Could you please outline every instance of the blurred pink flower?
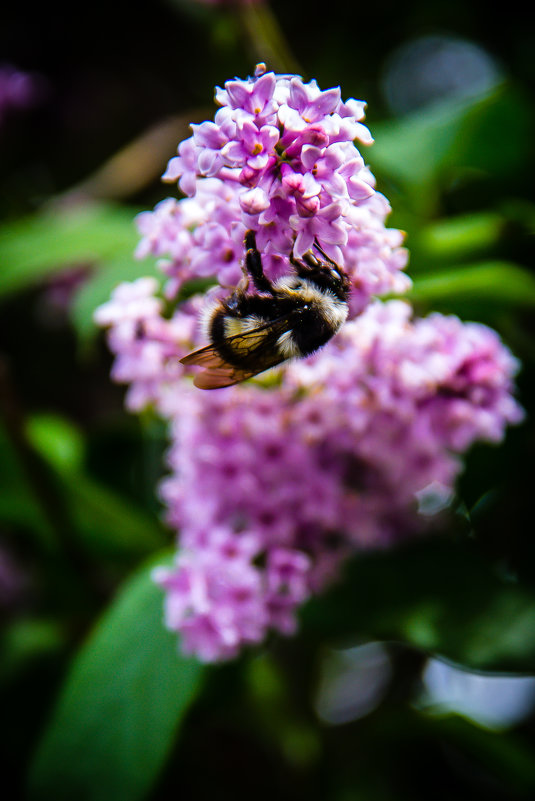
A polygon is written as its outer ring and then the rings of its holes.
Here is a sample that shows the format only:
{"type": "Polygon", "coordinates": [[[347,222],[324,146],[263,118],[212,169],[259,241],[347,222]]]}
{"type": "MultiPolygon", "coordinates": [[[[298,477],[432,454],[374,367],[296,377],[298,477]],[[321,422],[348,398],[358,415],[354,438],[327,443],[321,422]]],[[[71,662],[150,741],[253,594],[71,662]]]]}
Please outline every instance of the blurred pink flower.
{"type": "Polygon", "coordinates": [[[185,648],[210,661],[235,656],[243,645],[261,640],[270,628],[287,634],[296,630],[295,610],[313,593],[320,591],[337,576],[342,561],[362,548],[383,547],[424,530],[428,521],[416,509],[427,491],[451,499],[462,464],[458,456],[476,440],[500,441],[507,424],[520,421],[523,412],[510,395],[517,363],[490,328],[439,315],[412,321],[410,305],[400,301],[373,304],[314,357],[288,365],[280,387],[269,389],[248,385],[208,394],[184,387],[171,410],[173,444],[168,456],[173,475],[163,481],[160,492],[168,508],[168,522],[179,531],[181,548],[174,567],[157,571],[156,578],[167,589],[167,625],[182,634],[185,648]],[[256,627],[250,625],[253,608],[256,627]]]}
{"type": "Polygon", "coordinates": [[[0,126],[4,121],[7,115],[13,111],[29,108],[39,100],[44,88],[42,79],[38,76],[22,71],[10,64],[0,64],[0,126]]]}
{"type": "Polygon", "coordinates": [[[268,631],[294,632],[298,607],[338,577],[341,563],[361,548],[382,547],[425,531],[433,517],[425,512],[451,501],[463,454],[476,440],[500,441],[507,425],[520,421],[522,412],[512,395],[517,363],[492,329],[439,314],[413,320],[411,307],[401,300],[382,303],[374,297],[403,291],[411,284],[402,271],[407,261],[402,232],[384,226],[390,209],[352,140],[371,143],[371,136],[363,124],[364,102],[351,99],[343,104],[338,88],[322,91],[314,81],[306,84],[297,76],[268,73],[260,66],[252,79],[228,81],[215,95],[220,107],[214,119],[193,127],[193,136],[181,144],[164,177],[179,182],[185,199],[168,198],[137,218],[141,236],[137,256],[156,255],[164,284],[150,277],[117,287],[109,301],[96,312],[97,323],[109,327],[109,344],[116,357],[111,377],[129,385],[125,404],[134,412],[149,406],[170,423],[169,475],[160,485],[169,524],[181,532],[175,565],[157,570],[154,577],[166,591],[166,624],[181,635],[183,648],[206,662],[231,658],[245,645],[260,642],[268,631]],[[195,389],[179,359],[203,342],[197,320],[205,304],[238,285],[244,253],[244,233],[253,228],[267,274],[272,280],[293,270],[289,256],[306,253],[316,238],[347,273],[352,283],[349,321],[323,349],[308,359],[288,363],[277,376],[209,393],[195,389]],[[214,285],[182,301],[200,279],[214,285]]]}

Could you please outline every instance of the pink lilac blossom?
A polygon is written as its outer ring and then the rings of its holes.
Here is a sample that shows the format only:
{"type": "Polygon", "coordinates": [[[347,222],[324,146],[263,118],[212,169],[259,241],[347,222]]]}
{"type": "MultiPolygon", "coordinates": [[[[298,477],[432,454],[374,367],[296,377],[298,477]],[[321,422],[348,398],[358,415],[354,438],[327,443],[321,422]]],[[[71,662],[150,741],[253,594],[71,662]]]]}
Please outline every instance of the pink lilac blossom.
{"type": "Polygon", "coordinates": [[[407,261],[402,232],[384,227],[390,208],[386,199],[375,188],[375,180],[354,142],[370,145],[373,139],[363,122],[365,103],[352,99],[343,103],[339,87],[321,91],[314,80],[305,84],[299,76],[277,75],[259,64],[255,76],[246,80],[232,80],[216,90],[216,101],[220,106],[213,120],[192,126],[193,136],[182,142],[163,176],[165,181],[177,182],[186,197],[179,201],[170,197],[137,218],[142,237],[136,254],[141,257],[151,254],[160,258],[160,266],[169,278],[165,293],[172,298],[186,281],[196,278],[211,278],[225,288],[234,287],[240,279],[245,230],[254,229],[267,277],[273,280],[292,271],[289,255],[300,257],[313,246],[315,238],[333,259],[342,264],[353,285],[351,316],[358,314],[374,295],[404,292],[411,284],[403,271],[407,261]]]}
{"type": "Polygon", "coordinates": [[[287,634],[295,630],[298,606],[337,577],[342,560],[364,547],[382,547],[425,529],[428,522],[418,511],[428,495],[451,499],[463,452],[476,440],[500,441],[508,424],[518,422],[523,414],[511,395],[517,363],[491,328],[438,314],[411,321],[411,307],[403,301],[374,302],[313,357],[287,364],[279,385],[248,384],[211,393],[193,389],[177,359],[191,348],[197,333],[196,321],[202,298],[195,297],[166,317],[163,301],[155,296],[157,281],[147,278],[117,287],[111,300],[97,311],[98,323],[110,326],[110,344],[117,356],[112,375],[115,380],[129,383],[127,406],[135,412],[150,404],[171,423],[170,476],[162,483],[161,494],[168,509],[167,522],[182,533],[175,567],[157,570],[156,578],[166,590],[167,626],[181,633],[183,648],[206,662],[234,657],[244,645],[261,641],[270,628],[287,634]]]}
{"type": "Polygon", "coordinates": [[[178,360],[188,353],[197,333],[197,321],[201,303],[200,297],[195,297],[185,303],[168,319],[164,314],[164,300],[156,296],[158,281],[152,277],[142,277],[133,282],[120,284],[113,292],[110,301],[96,309],[94,320],[99,325],[109,327],[108,344],[116,357],[111,373],[112,380],[129,385],[125,400],[126,406],[132,412],[140,411],[150,405],[165,416],[166,398],[181,390],[179,382],[185,372],[178,360]]]}
{"type": "Polygon", "coordinates": [[[156,255],[163,282],[147,277],[116,287],[109,302],[96,311],[96,322],[109,328],[109,344],[116,357],[111,377],[127,385],[126,406],[133,412],[149,406],[171,424],[170,475],[160,484],[169,524],[181,532],[175,565],[157,570],[154,578],[165,588],[167,627],[180,633],[183,649],[208,662],[233,658],[244,645],[261,642],[270,629],[289,635],[296,629],[296,613],[302,602],[337,578],[342,560],[365,547],[383,547],[424,530],[429,522],[424,511],[452,498],[464,451],[477,440],[500,441],[508,424],[518,422],[523,414],[511,395],[517,362],[488,327],[437,314],[413,321],[408,303],[373,301],[374,296],[405,291],[410,282],[403,272],[407,258],[401,231],[384,226],[390,209],[353,142],[372,140],[363,124],[364,104],[356,99],[342,103],[339,89],[320,90],[316,83],[267,72],[260,66],[253,79],[228,81],[215,95],[220,107],[214,119],[193,127],[193,136],[181,144],[164,177],[178,182],[186,198],[165,200],[136,219],[141,235],[137,256],[156,255]],[[288,363],[277,376],[209,393],[195,389],[179,359],[202,344],[198,320],[207,295],[182,298],[199,279],[214,285],[208,295],[228,293],[241,279],[245,230],[254,229],[267,276],[272,280],[291,271],[290,255],[301,256],[316,240],[348,273],[352,286],[349,321],[329,344],[309,359],[288,363]]]}
{"type": "Polygon", "coordinates": [[[160,491],[168,509],[168,523],[181,531],[180,550],[174,567],[158,569],[156,579],[166,590],[166,624],[181,634],[184,649],[209,662],[234,657],[244,645],[261,641],[270,629],[288,634],[296,629],[296,610],[311,594],[319,592],[338,575],[341,561],[364,547],[383,547],[423,530],[426,522],[416,506],[427,491],[451,497],[461,465],[459,455],[476,440],[500,441],[507,424],[520,421],[522,412],[510,394],[517,363],[495,333],[487,327],[436,314],[412,321],[410,305],[400,301],[373,304],[357,319],[347,324],[336,338],[314,357],[289,364],[280,387],[269,390],[252,384],[210,394],[185,388],[176,400],[172,426],[173,444],[168,455],[172,475],[163,481],[160,491]]]}

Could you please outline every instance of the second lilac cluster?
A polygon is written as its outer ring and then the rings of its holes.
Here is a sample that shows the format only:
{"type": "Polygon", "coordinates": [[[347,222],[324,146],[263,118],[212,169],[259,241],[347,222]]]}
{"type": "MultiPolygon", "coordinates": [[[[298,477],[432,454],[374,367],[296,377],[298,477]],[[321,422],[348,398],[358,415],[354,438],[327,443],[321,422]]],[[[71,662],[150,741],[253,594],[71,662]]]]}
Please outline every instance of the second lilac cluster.
{"type": "Polygon", "coordinates": [[[176,404],[169,461],[173,473],[160,487],[171,525],[181,531],[180,548],[175,567],[158,569],[156,578],[166,589],[167,626],[182,633],[183,647],[209,662],[232,657],[245,645],[262,640],[270,628],[289,634],[296,628],[296,611],[307,597],[319,591],[338,574],[341,561],[360,548],[385,546],[423,530],[426,501],[448,505],[461,464],[458,456],[475,440],[500,441],[507,424],[519,421],[522,412],[510,395],[516,362],[491,329],[440,315],[412,322],[408,304],[397,301],[373,304],[359,319],[352,322],[319,355],[290,365],[281,388],[267,390],[249,385],[211,394],[185,389],[176,404]]]}

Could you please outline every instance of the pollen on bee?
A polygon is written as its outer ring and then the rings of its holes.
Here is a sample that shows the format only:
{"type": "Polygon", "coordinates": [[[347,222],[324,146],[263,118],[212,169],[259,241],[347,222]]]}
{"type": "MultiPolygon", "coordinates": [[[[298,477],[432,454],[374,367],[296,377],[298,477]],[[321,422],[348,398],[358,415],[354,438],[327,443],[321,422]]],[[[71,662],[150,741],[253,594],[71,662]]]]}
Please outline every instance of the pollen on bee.
{"type": "Polygon", "coordinates": [[[263,321],[259,318],[249,314],[247,317],[241,318],[237,318],[230,316],[226,316],[224,322],[225,336],[229,337],[242,334],[248,331],[253,331],[261,325],[263,321]]]}
{"type": "Polygon", "coordinates": [[[241,334],[243,330],[242,323],[240,319],[230,317],[226,317],[224,323],[225,336],[227,337],[236,335],[241,334]]]}

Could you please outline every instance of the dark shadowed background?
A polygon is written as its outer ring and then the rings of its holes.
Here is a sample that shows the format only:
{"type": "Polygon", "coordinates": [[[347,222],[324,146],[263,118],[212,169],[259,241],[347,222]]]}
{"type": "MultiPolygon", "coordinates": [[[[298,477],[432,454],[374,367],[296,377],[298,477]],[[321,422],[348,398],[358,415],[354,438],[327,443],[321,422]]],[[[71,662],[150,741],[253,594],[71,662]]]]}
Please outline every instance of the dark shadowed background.
{"type": "Polygon", "coordinates": [[[0,29],[0,66],[25,72],[31,88],[23,102],[3,105],[0,80],[0,537],[0,664],[3,779],[15,783],[10,799],[201,799],[300,798],[342,801],[419,801],[473,798],[478,793],[493,801],[535,798],[535,550],[533,542],[533,438],[535,255],[534,133],[535,28],[514,1],[496,11],[476,2],[349,3],[279,2],[240,9],[181,0],[103,3],[81,5],[7,4],[0,29]],[[133,261],[137,236],[132,218],[172,192],[159,178],[179,141],[189,135],[187,124],[213,116],[213,87],[235,76],[245,77],[261,59],[279,71],[298,71],[324,88],[341,85],[343,98],[365,98],[375,145],[365,154],[394,210],[389,223],[407,231],[414,306],[422,314],[435,309],[493,325],[522,362],[518,395],[529,416],[500,446],[479,446],[470,453],[459,487],[458,515],[437,538],[357,560],[340,586],[306,606],[297,638],[278,639],[226,666],[205,670],[175,654],[174,639],[161,628],[161,596],[139,577],[146,562],[171,546],[174,535],[162,524],[155,486],[164,471],[165,429],[147,413],[138,419],[123,412],[123,389],[110,383],[111,357],[91,315],[117,282],[151,272],[152,264],[133,261]]]}

